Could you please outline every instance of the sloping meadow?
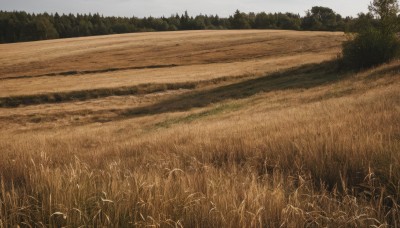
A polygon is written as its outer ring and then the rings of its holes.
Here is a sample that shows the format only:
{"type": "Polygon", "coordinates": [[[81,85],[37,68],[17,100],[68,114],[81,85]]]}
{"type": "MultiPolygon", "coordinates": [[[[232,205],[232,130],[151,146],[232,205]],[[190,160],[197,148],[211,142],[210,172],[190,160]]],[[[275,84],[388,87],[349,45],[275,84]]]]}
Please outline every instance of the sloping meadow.
{"type": "Polygon", "coordinates": [[[275,79],[268,77],[237,82],[222,88],[207,89],[161,102],[162,106],[152,105],[139,114],[135,111],[109,122],[56,128],[4,130],[0,142],[0,226],[10,227],[15,224],[37,226],[119,226],[248,227],[337,227],[400,226],[400,220],[400,128],[399,61],[375,69],[358,73],[338,73],[326,67],[303,70],[289,76],[287,82],[284,74],[275,79]]]}

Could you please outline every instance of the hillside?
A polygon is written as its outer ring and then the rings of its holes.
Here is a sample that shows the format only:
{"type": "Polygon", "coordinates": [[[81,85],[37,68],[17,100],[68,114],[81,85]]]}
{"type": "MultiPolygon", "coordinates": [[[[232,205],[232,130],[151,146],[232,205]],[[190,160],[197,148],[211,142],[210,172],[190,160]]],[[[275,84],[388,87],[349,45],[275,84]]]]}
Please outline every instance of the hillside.
{"type": "Polygon", "coordinates": [[[245,30],[149,33],[92,37],[0,45],[0,228],[18,224],[65,226],[83,226],[117,225],[121,226],[248,227],[303,227],[307,226],[358,227],[400,225],[400,97],[399,60],[361,73],[338,71],[335,60],[345,37],[343,33],[245,30]]]}

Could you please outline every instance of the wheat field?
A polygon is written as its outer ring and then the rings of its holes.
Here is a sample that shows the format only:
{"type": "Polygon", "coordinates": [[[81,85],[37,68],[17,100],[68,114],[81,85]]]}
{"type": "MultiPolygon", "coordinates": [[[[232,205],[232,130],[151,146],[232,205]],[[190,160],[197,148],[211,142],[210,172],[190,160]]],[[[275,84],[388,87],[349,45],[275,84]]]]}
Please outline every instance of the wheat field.
{"type": "Polygon", "coordinates": [[[0,227],[288,227],[400,227],[400,61],[395,61],[372,69],[356,72],[342,71],[336,60],[346,36],[342,33],[259,30],[237,31],[203,31],[144,33],[80,38],[0,45],[0,227]]]}

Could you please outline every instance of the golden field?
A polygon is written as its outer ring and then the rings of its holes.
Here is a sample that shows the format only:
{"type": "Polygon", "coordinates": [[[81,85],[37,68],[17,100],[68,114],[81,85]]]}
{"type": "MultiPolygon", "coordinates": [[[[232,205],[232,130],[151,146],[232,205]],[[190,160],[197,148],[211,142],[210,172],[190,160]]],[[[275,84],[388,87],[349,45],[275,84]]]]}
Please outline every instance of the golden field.
{"type": "Polygon", "coordinates": [[[396,61],[366,71],[350,72],[338,69],[336,59],[346,38],[344,33],[249,30],[245,31],[202,31],[146,33],[92,37],[0,45],[0,227],[30,226],[35,227],[76,227],[83,226],[142,227],[146,226],[167,227],[400,227],[400,62],[396,61]]]}

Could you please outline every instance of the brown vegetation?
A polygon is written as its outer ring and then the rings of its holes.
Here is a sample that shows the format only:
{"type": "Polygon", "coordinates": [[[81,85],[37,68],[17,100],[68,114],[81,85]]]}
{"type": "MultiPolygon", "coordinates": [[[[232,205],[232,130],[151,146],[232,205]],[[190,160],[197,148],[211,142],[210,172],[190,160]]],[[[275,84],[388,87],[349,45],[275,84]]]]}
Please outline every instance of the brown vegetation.
{"type": "Polygon", "coordinates": [[[155,33],[50,41],[0,46],[2,50],[14,47],[22,50],[1,55],[0,103],[13,98],[17,107],[7,106],[0,109],[0,227],[10,227],[16,224],[36,226],[111,226],[258,227],[383,227],[400,225],[400,85],[399,76],[400,62],[395,62],[361,73],[338,73],[333,62],[344,36],[339,33],[264,31],[209,31],[202,32],[155,33]],[[67,97],[75,92],[92,94],[98,90],[115,91],[103,96],[72,97],[53,104],[39,99],[36,103],[24,104],[24,98],[37,96],[50,97],[57,93],[67,97]],[[144,89],[144,85],[175,85],[194,84],[189,87],[153,91],[144,89]],[[131,87],[143,88],[141,93],[115,93],[131,87]],[[171,65],[163,68],[139,69],[133,67],[171,65]],[[108,68],[126,68],[107,72],[89,72],[108,68]],[[143,62],[126,62],[133,54],[143,62]],[[87,52],[81,48],[86,45],[94,49],[87,52]],[[48,51],[47,57],[45,49],[61,50],[64,45],[65,51],[48,51]],[[45,62],[52,62],[52,66],[43,68],[45,62]],[[56,72],[81,72],[69,75],[56,72]],[[299,51],[303,41],[308,47],[299,51]],[[123,46],[131,42],[136,47],[123,46]],[[124,54],[114,59],[122,49],[124,54]],[[201,52],[205,47],[210,53],[201,52]]]}

